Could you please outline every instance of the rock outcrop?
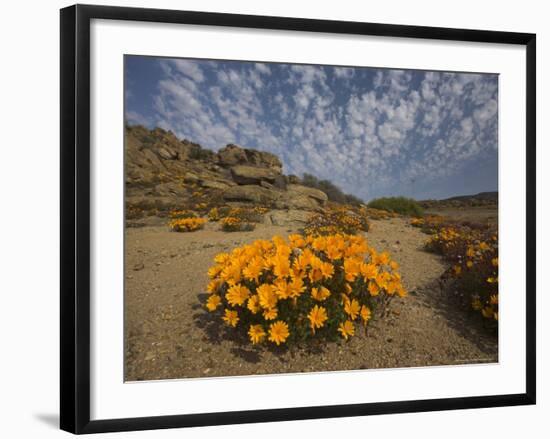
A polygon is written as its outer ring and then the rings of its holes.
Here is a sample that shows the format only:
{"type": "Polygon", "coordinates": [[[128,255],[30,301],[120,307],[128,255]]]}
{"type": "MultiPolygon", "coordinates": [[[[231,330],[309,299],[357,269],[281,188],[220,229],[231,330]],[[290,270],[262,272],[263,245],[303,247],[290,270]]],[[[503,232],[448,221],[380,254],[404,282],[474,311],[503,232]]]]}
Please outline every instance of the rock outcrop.
{"type": "Polygon", "coordinates": [[[248,185],[249,184],[255,184],[260,185],[262,181],[265,181],[273,184],[277,177],[282,174],[271,169],[271,168],[247,165],[236,165],[231,168],[231,174],[234,181],[238,184],[248,185]]]}
{"type": "Polygon", "coordinates": [[[149,130],[141,126],[126,127],[125,139],[126,193],[127,208],[166,210],[184,208],[197,203],[249,205],[261,205],[276,209],[291,210],[296,217],[305,217],[307,212],[318,210],[324,206],[327,201],[327,195],[320,190],[301,185],[298,176],[284,176],[282,161],[272,153],[241,147],[234,144],[228,144],[216,153],[186,139],[180,140],[172,133],[159,128],[149,130]]]}
{"type": "Polygon", "coordinates": [[[255,204],[271,206],[278,200],[282,193],[278,191],[269,189],[256,185],[244,185],[240,186],[235,186],[228,189],[223,192],[223,197],[226,201],[230,201],[246,203],[255,203],[255,204]]]}
{"type": "Polygon", "coordinates": [[[231,167],[235,165],[245,164],[263,168],[269,168],[280,174],[282,171],[282,163],[278,157],[271,153],[251,149],[243,148],[237,145],[229,144],[217,152],[217,162],[221,165],[227,167],[231,167]]]}

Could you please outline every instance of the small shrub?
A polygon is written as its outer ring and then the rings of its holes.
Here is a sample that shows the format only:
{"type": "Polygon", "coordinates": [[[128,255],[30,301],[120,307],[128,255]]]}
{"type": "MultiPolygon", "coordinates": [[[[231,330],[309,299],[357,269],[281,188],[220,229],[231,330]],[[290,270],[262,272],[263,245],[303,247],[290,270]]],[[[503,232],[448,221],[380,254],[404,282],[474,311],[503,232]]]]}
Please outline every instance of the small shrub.
{"type": "Polygon", "coordinates": [[[212,207],[208,213],[208,217],[209,221],[216,222],[221,218],[220,213],[217,207],[212,207]]]}
{"type": "Polygon", "coordinates": [[[305,235],[328,235],[340,233],[347,234],[355,234],[369,230],[370,224],[363,210],[355,208],[351,206],[337,207],[328,208],[322,213],[312,215],[308,220],[304,230],[305,235]]]}
{"type": "Polygon", "coordinates": [[[207,220],[202,218],[178,218],[170,221],[169,226],[173,231],[178,232],[191,232],[197,230],[202,229],[207,220]]]}
{"type": "Polygon", "coordinates": [[[183,210],[174,210],[170,211],[169,216],[176,219],[179,218],[196,218],[197,216],[195,212],[190,210],[185,209],[183,210]]]}
{"type": "Polygon", "coordinates": [[[208,213],[208,217],[210,221],[216,222],[223,218],[228,217],[232,209],[231,207],[227,206],[222,206],[220,207],[213,207],[208,213]]]}
{"type": "Polygon", "coordinates": [[[209,219],[215,222],[227,217],[238,218],[243,222],[254,223],[259,223],[263,222],[264,215],[269,211],[269,208],[258,206],[252,208],[244,207],[232,207],[224,206],[222,207],[216,207],[211,209],[208,214],[209,219]]]}
{"type": "Polygon", "coordinates": [[[267,342],[278,345],[295,343],[313,339],[337,340],[340,336],[346,340],[356,334],[356,325],[366,326],[375,312],[379,311],[379,316],[389,301],[396,296],[405,297],[406,293],[402,285],[397,265],[387,253],[378,253],[368,246],[364,237],[338,234],[318,237],[297,235],[290,235],[287,240],[277,236],[269,240],[261,240],[235,249],[230,253],[220,253],[215,258],[215,263],[208,271],[211,280],[206,289],[210,294],[205,307],[210,311],[216,312],[226,325],[248,336],[252,344],[267,342]]]}
{"type": "Polygon", "coordinates": [[[419,217],[423,215],[423,209],[417,201],[413,199],[402,197],[385,197],[381,198],[375,199],[368,203],[368,207],[393,212],[404,215],[419,217]]]}
{"type": "Polygon", "coordinates": [[[190,147],[189,156],[191,159],[209,161],[214,159],[215,154],[212,150],[202,148],[201,146],[196,144],[191,144],[190,147]]]}
{"type": "Polygon", "coordinates": [[[263,220],[263,211],[259,208],[253,207],[255,208],[234,208],[229,211],[228,216],[238,218],[244,222],[257,223],[261,223],[263,220]]]}
{"type": "Polygon", "coordinates": [[[365,216],[369,218],[369,219],[378,220],[384,220],[394,218],[399,216],[399,214],[385,210],[378,209],[370,207],[368,207],[365,211],[365,216]]]}
{"type": "Polygon", "coordinates": [[[221,228],[223,231],[230,232],[247,231],[251,231],[255,229],[255,224],[248,222],[243,221],[241,218],[229,216],[220,220],[221,228]]]}
{"type": "Polygon", "coordinates": [[[429,240],[426,245],[427,249],[442,255],[451,264],[442,277],[445,280],[449,280],[467,303],[475,310],[481,313],[483,317],[492,321],[498,321],[498,232],[486,227],[470,227],[462,225],[451,225],[447,224],[439,229],[429,240]]]}
{"type": "Polygon", "coordinates": [[[412,218],[410,222],[410,226],[421,228],[424,233],[431,234],[436,233],[442,226],[446,222],[450,222],[445,217],[438,215],[428,215],[418,218],[412,218]]]}

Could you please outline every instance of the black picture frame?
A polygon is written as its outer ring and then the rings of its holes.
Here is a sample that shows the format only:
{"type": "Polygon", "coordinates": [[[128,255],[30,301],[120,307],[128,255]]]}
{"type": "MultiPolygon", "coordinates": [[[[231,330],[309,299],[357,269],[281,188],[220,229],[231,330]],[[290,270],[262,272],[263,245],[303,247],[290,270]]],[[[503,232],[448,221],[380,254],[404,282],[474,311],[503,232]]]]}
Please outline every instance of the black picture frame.
{"type": "Polygon", "coordinates": [[[536,323],[535,319],[536,239],[536,173],[536,34],[337,21],[136,8],[76,5],[61,9],[60,31],[61,131],[61,219],[60,358],[60,428],[77,434],[152,429],[341,417],[536,404],[536,323]],[[92,19],[119,20],[248,28],[378,36],[520,45],[526,47],[526,159],[527,166],[526,229],[526,280],[526,393],[438,399],[293,408],[116,419],[90,420],[90,132],[90,23],[92,19]]]}

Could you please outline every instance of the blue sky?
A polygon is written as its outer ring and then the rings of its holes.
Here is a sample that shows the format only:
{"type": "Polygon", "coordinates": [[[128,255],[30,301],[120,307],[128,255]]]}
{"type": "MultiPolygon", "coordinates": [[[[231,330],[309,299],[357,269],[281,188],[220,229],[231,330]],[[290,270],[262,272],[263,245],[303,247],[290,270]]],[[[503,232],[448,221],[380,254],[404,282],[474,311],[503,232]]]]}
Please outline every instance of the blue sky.
{"type": "Polygon", "coordinates": [[[346,191],[367,200],[381,196],[405,195],[419,199],[438,198],[496,190],[498,186],[498,76],[494,74],[471,74],[357,67],[344,67],[126,56],[125,67],[126,120],[130,123],[163,128],[215,151],[230,143],[275,153],[282,159],[285,174],[301,175],[306,172],[331,181],[346,191]]]}

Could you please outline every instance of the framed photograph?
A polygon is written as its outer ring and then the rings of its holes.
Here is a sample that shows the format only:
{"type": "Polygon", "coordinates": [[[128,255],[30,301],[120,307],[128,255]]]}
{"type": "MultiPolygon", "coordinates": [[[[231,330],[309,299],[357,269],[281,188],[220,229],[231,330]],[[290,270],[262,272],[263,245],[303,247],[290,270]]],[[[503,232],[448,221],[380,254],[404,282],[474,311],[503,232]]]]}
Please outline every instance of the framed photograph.
{"type": "Polygon", "coordinates": [[[61,10],[61,428],[74,433],[87,433],[535,404],[535,34],[181,11],[76,5],[61,10]]]}

